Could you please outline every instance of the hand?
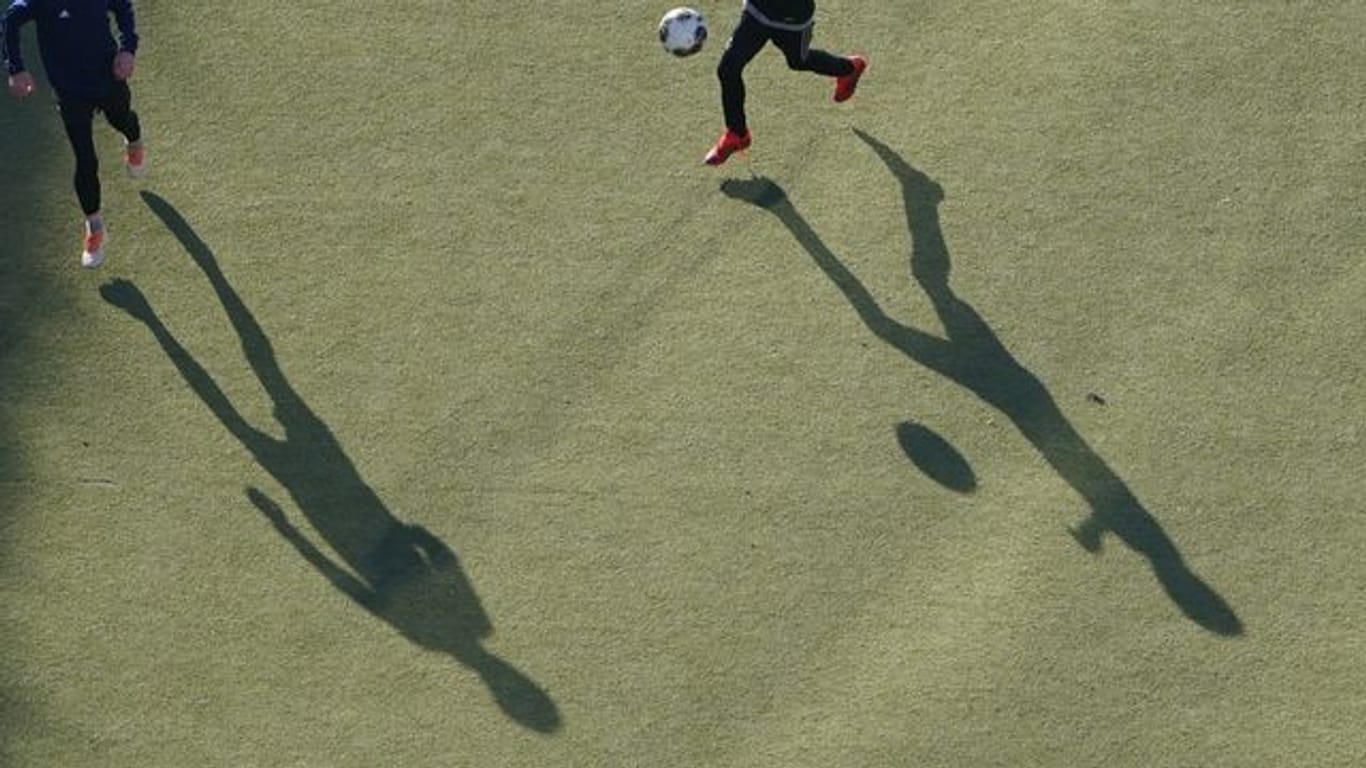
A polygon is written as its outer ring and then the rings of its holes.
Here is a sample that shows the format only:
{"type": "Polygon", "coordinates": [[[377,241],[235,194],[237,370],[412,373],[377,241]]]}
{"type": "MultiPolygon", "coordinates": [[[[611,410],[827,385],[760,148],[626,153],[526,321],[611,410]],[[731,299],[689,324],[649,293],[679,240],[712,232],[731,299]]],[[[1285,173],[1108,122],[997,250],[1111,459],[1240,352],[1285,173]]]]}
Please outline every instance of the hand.
{"type": "Polygon", "coordinates": [[[278,531],[292,531],[292,526],[288,521],[284,512],[276,502],[268,497],[265,493],[254,487],[249,487],[246,492],[249,499],[263,514],[278,531]]]}
{"type": "Polygon", "coordinates": [[[1068,527],[1068,531],[1079,544],[1090,553],[1098,553],[1102,546],[1101,536],[1104,531],[1101,523],[1093,516],[1088,518],[1076,527],[1068,527]]]}
{"type": "Polygon", "coordinates": [[[32,94],[34,90],[34,82],[31,74],[26,71],[20,71],[20,72],[10,75],[8,79],[8,85],[10,93],[14,98],[22,99],[32,94]]]}
{"type": "Polygon", "coordinates": [[[112,73],[115,79],[119,81],[126,81],[132,76],[135,65],[135,55],[127,51],[121,51],[116,54],[113,63],[112,73]]]}

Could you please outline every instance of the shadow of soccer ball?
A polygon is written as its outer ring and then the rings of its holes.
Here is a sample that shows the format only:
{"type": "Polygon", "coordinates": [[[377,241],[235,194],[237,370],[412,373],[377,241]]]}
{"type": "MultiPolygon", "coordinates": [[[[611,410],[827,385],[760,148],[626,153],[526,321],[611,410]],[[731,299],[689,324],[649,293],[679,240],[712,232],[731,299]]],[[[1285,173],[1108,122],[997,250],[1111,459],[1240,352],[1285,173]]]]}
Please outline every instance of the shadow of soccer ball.
{"type": "Polygon", "coordinates": [[[962,493],[970,493],[978,487],[975,474],[963,455],[938,434],[923,425],[912,422],[904,422],[896,426],[898,443],[907,456],[920,471],[943,487],[962,493]]]}

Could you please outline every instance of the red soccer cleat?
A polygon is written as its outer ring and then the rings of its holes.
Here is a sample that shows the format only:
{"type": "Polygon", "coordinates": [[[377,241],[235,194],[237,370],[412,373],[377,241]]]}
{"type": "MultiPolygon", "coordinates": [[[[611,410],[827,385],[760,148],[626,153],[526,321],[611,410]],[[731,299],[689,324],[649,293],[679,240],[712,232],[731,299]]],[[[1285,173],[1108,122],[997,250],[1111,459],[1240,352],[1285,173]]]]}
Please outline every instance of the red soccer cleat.
{"type": "Polygon", "coordinates": [[[845,102],[854,95],[859,80],[867,68],[868,62],[863,56],[853,55],[848,58],[853,66],[853,71],[849,74],[837,78],[833,99],[836,102],[845,102]]]}
{"type": "Polygon", "coordinates": [[[704,159],[705,164],[715,166],[724,163],[733,153],[744,150],[750,146],[752,140],[751,133],[747,130],[743,135],[737,134],[728,129],[718,139],[715,144],[707,153],[704,159]]]}

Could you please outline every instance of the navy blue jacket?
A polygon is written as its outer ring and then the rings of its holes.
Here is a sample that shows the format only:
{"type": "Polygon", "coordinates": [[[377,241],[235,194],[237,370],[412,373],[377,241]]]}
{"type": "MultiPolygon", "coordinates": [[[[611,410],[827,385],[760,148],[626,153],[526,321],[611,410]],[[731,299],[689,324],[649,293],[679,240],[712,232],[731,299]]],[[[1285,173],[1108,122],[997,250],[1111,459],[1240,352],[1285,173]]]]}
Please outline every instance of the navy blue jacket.
{"type": "Polygon", "coordinates": [[[814,0],[745,0],[744,7],[747,12],[766,25],[787,30],[798,30],[808,28],[814,20],[815,5],[814,0]]]}
{"type": "Polygon", "coordinates": [[[3,20],[3,57],[10,75],[27,70],[20,51],[20,28],[30,20],[36,22],[39,47],[47,77],[59,99],[97,100],[107,94],[114,83],[112,72],[113,59],[120,50],[136,53],[138,43],[132,0],[11,0],[3,20]],[[111,12],[118,26],[119,38],[116,43],[110,24],[111,12]]]}

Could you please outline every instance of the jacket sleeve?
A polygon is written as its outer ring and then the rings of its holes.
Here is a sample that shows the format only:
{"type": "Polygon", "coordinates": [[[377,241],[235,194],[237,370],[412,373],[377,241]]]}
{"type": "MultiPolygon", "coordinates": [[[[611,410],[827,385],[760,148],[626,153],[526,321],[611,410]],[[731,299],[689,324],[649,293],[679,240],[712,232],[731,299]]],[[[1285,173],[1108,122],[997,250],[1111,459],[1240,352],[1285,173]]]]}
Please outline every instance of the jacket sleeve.
{"type": "Polygon", "coordinates": [[[9,5],[0,23],[3,28],[3,47],[0,47],[0,59],[4,60],[8,73],[12,75],[24,71],[26,68],[23,62],[20,47],[20,28],[33,16],[27,0],[14,0],[9,5]]]}
{"type": "Polygon", "coordinates": [[[110,0],[110,7],[113,12],[119,33],[119,50],[136,54],[138,46],[139,38],[136,29],[136,23],[132,0],[110,0]]]}

